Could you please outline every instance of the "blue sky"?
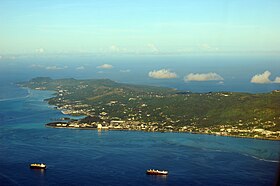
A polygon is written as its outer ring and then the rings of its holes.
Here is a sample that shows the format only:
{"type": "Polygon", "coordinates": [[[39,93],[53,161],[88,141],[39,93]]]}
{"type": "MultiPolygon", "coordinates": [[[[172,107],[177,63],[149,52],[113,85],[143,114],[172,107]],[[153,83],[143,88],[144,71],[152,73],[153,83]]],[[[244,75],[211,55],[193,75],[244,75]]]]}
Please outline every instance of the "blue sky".
{"type": "Polygon", "coordinates": [[[85,0],[81,1],[67,0],[30,0],[26,1],[18,0],[0,1],[0,55],[36,54],[75,54],[80,53],[101,54],[131,54],[136,55],[141,54],[180,54],[207,53],[277,53],[280,49],[280,0],[173,0],[137,0],[133,1],[123,0],[85,0]]]}

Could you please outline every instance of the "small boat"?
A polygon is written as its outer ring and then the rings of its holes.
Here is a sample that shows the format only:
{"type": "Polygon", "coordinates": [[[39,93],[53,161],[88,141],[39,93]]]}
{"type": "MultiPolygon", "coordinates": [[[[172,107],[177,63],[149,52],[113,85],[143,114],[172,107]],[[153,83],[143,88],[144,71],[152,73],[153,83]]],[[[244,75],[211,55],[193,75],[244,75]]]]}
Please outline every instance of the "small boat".
{"type": "Polygon", "coordinates": [[[30,163],[30,168],[33,169],[46,169],[46,165],[42,163],[32,163],[31,165],[30,163]]]}
{"type": "Polygon", "coordinates": [[[164,170],[160,170],[150,169],[146,171],[146,174],[151,175],[167,175],[168,173],[168,171],[164,170]]]}

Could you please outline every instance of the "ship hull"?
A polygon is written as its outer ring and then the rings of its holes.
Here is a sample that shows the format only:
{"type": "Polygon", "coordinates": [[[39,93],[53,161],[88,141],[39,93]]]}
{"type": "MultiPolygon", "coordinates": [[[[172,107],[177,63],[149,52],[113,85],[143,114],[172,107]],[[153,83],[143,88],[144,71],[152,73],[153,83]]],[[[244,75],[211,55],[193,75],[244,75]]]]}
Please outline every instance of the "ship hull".
{"type": "Polygon", "coordinates": [[[145,173],[148,175],[167,175],[167,173],[145,173]]]}
{"type": "Polygon", "coordinates": [[[146,174],[149,175],[168,175],[168,172],[166,171],[150,170],[146,171],[146,174]]]}
{"type": "Polygon", "coordinates": [[[34,166],[30,166],[31,169],[46,169],[46,167],[40,167],[34,166]]]}

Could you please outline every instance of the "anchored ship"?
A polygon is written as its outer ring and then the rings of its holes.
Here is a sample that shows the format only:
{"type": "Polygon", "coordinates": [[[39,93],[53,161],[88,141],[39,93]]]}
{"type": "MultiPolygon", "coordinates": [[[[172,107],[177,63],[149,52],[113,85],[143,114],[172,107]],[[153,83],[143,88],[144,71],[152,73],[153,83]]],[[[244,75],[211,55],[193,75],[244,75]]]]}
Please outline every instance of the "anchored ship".
{"type": "Polygon", "coordinates": [[[46,164],[40,163],[32,163],[31,165],[30,163],[30,168],[35,169],[46,169],[46,164]]]}
{"type": "Polygon", "coordinates": [[[164,170],[160,170],[150,169],[146,171],[146,174],[151,175],[167,175],[168,173],[168,171],[164,170]]]}

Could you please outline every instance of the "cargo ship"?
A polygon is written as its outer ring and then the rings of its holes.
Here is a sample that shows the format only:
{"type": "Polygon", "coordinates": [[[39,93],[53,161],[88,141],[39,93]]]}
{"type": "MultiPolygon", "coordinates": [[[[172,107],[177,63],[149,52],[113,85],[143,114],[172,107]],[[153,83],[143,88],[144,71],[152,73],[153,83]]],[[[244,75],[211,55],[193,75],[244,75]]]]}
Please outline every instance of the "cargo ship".
{"type": "Polygon", "coordinates": [[[46,169],[46,164],[40,163],[32,163],[31,165],[30,163],[30,168],[33,169],[46,169]]]}
{"type": "Polygon", "coordinates": [[[168,175],[168,171],[164,170],[160,170],[150,169],[146,171],[146,174],[151,175],[168,175]]]}

